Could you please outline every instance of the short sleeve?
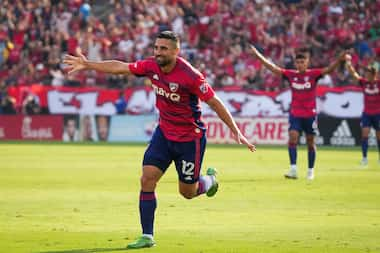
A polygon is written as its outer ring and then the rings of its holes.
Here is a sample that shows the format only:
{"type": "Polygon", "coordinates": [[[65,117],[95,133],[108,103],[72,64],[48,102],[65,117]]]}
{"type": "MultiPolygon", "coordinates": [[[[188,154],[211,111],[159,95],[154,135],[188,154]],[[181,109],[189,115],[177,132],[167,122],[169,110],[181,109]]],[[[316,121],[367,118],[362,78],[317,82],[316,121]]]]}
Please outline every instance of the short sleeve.
{"type": "Polygon", "coordinates": [[[209,84],[205,79],[203,75],[199,75],[195,81],[192,85],[191,90],[191,92],[198,96],[202,101],[206,101],[214,97],[215,93],[211,86],[209,84]]]}
{"type": "Polygon", "coordinates": [[[360,78],[359,77],[358,82],[360,86],[364,86],[366,82],[366,79],[362,78],[360,78]]]}
{"type": "Polygon", "coordinates": [[[285,69],[281,68],[281,70],[282,76],[288,78],[289,74],[290,76],[291,70],[287,69],[285,69]]]}
{"type": "Polygon", "coordinates": [[[323,73],[323,69],[321,68],[318,68],[310,70],[311,71],[311,75],[315,78],[317,79],[321,77],[323,73]]]}
{"type": "Polygon", "coordinates": [[[147,71],[146,72],[147,66],[147,61],[145,60],[140,60],[142,61],[138,61],[129,64],[129,69],[131,72],[133,74],[137,76],[145,76],[147,71]]]}

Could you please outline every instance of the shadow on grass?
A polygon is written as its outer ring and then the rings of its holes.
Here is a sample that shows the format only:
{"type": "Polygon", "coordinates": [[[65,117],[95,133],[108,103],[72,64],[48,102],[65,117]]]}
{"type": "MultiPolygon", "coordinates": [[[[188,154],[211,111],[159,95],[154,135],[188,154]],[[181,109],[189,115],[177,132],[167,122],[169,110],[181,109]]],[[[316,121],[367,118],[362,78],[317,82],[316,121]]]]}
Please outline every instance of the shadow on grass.
{"type": "Polygon", "coordinates": [[[105,252],[122,251],[124,251],[129,250],[125,247],[123,248],[102,248],[84,249],[75,249],[67,250],[51,251],[35,252],[38,253],[88,253],[105,252]]]}

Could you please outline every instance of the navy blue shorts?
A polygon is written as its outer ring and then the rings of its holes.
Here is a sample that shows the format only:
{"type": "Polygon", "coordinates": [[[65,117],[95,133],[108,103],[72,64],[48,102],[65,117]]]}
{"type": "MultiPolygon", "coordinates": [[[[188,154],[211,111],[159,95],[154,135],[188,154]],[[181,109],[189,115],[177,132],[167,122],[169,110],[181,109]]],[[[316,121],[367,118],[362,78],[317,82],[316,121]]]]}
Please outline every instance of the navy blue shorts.
{"type": "Polygon", "coordinates": [[[289,131],[292,130],[296,130],[299,132],[300,132],[304,131],[306,134],[311,135],[316,135],[317,129],[318,128],[317,121],[317,116],[309,117],[308,118],[296,117],[290,114],[289,115],[289,131]]]}
{"type": "Polygon", "coordinates": [[[361,119],[361,126],[362,128],[369,127],[373,127],[376,131],[380,131],[380,114],[370,115],[363,113],[361,119]]]}
{"type": "Polygon", "coordinates": [[[205,133],[202,138],[187,142],[177,142],[166,139],[160,128],[157,127],[152,137],[151,141],[144,154],[143,165],[153,165],[165,172],[170,165],[172,161],[174,161],[178,175],[179,181],[190,184],[194,183],[198,181],[206,144],[205,133]]]}

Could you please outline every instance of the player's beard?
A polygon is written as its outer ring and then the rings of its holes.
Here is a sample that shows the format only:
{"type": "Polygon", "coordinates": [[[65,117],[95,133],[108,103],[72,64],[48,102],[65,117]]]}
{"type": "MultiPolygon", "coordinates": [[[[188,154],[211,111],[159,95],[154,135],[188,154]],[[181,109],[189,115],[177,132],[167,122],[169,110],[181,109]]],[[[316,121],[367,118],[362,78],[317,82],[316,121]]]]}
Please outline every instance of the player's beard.
{"type": "Polygon", "coordinates": [[[157,63],[160,67],[164,67],[170,64],[171,64],[172,60],[169,58],[167,58],[163,56],[155,56],[155,59],[157,63]]]}

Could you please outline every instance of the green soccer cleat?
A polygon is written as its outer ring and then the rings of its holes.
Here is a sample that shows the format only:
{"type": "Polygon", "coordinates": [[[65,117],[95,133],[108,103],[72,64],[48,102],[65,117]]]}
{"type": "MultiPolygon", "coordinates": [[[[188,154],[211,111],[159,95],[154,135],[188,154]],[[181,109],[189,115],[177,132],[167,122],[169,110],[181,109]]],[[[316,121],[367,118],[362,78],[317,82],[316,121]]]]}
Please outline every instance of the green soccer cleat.
{"type": "Polygon", "coordinates": [[[213,183],[212,185],[206,193],[207,196],[210,197],[214,196],[217,193],[218,189],[218,181],[216,180],[217,170],[214,168],[208,168],[206,174],[210,176],[213,176],[213,183]]]}
{"type": "Polygon", "coordinates": [[[133,242],[127,245],[127,249],[136,249],[147,248],[155,246],[155,243],[153,239],[149,237],[145,236],[142,235],[133,242]]]}

